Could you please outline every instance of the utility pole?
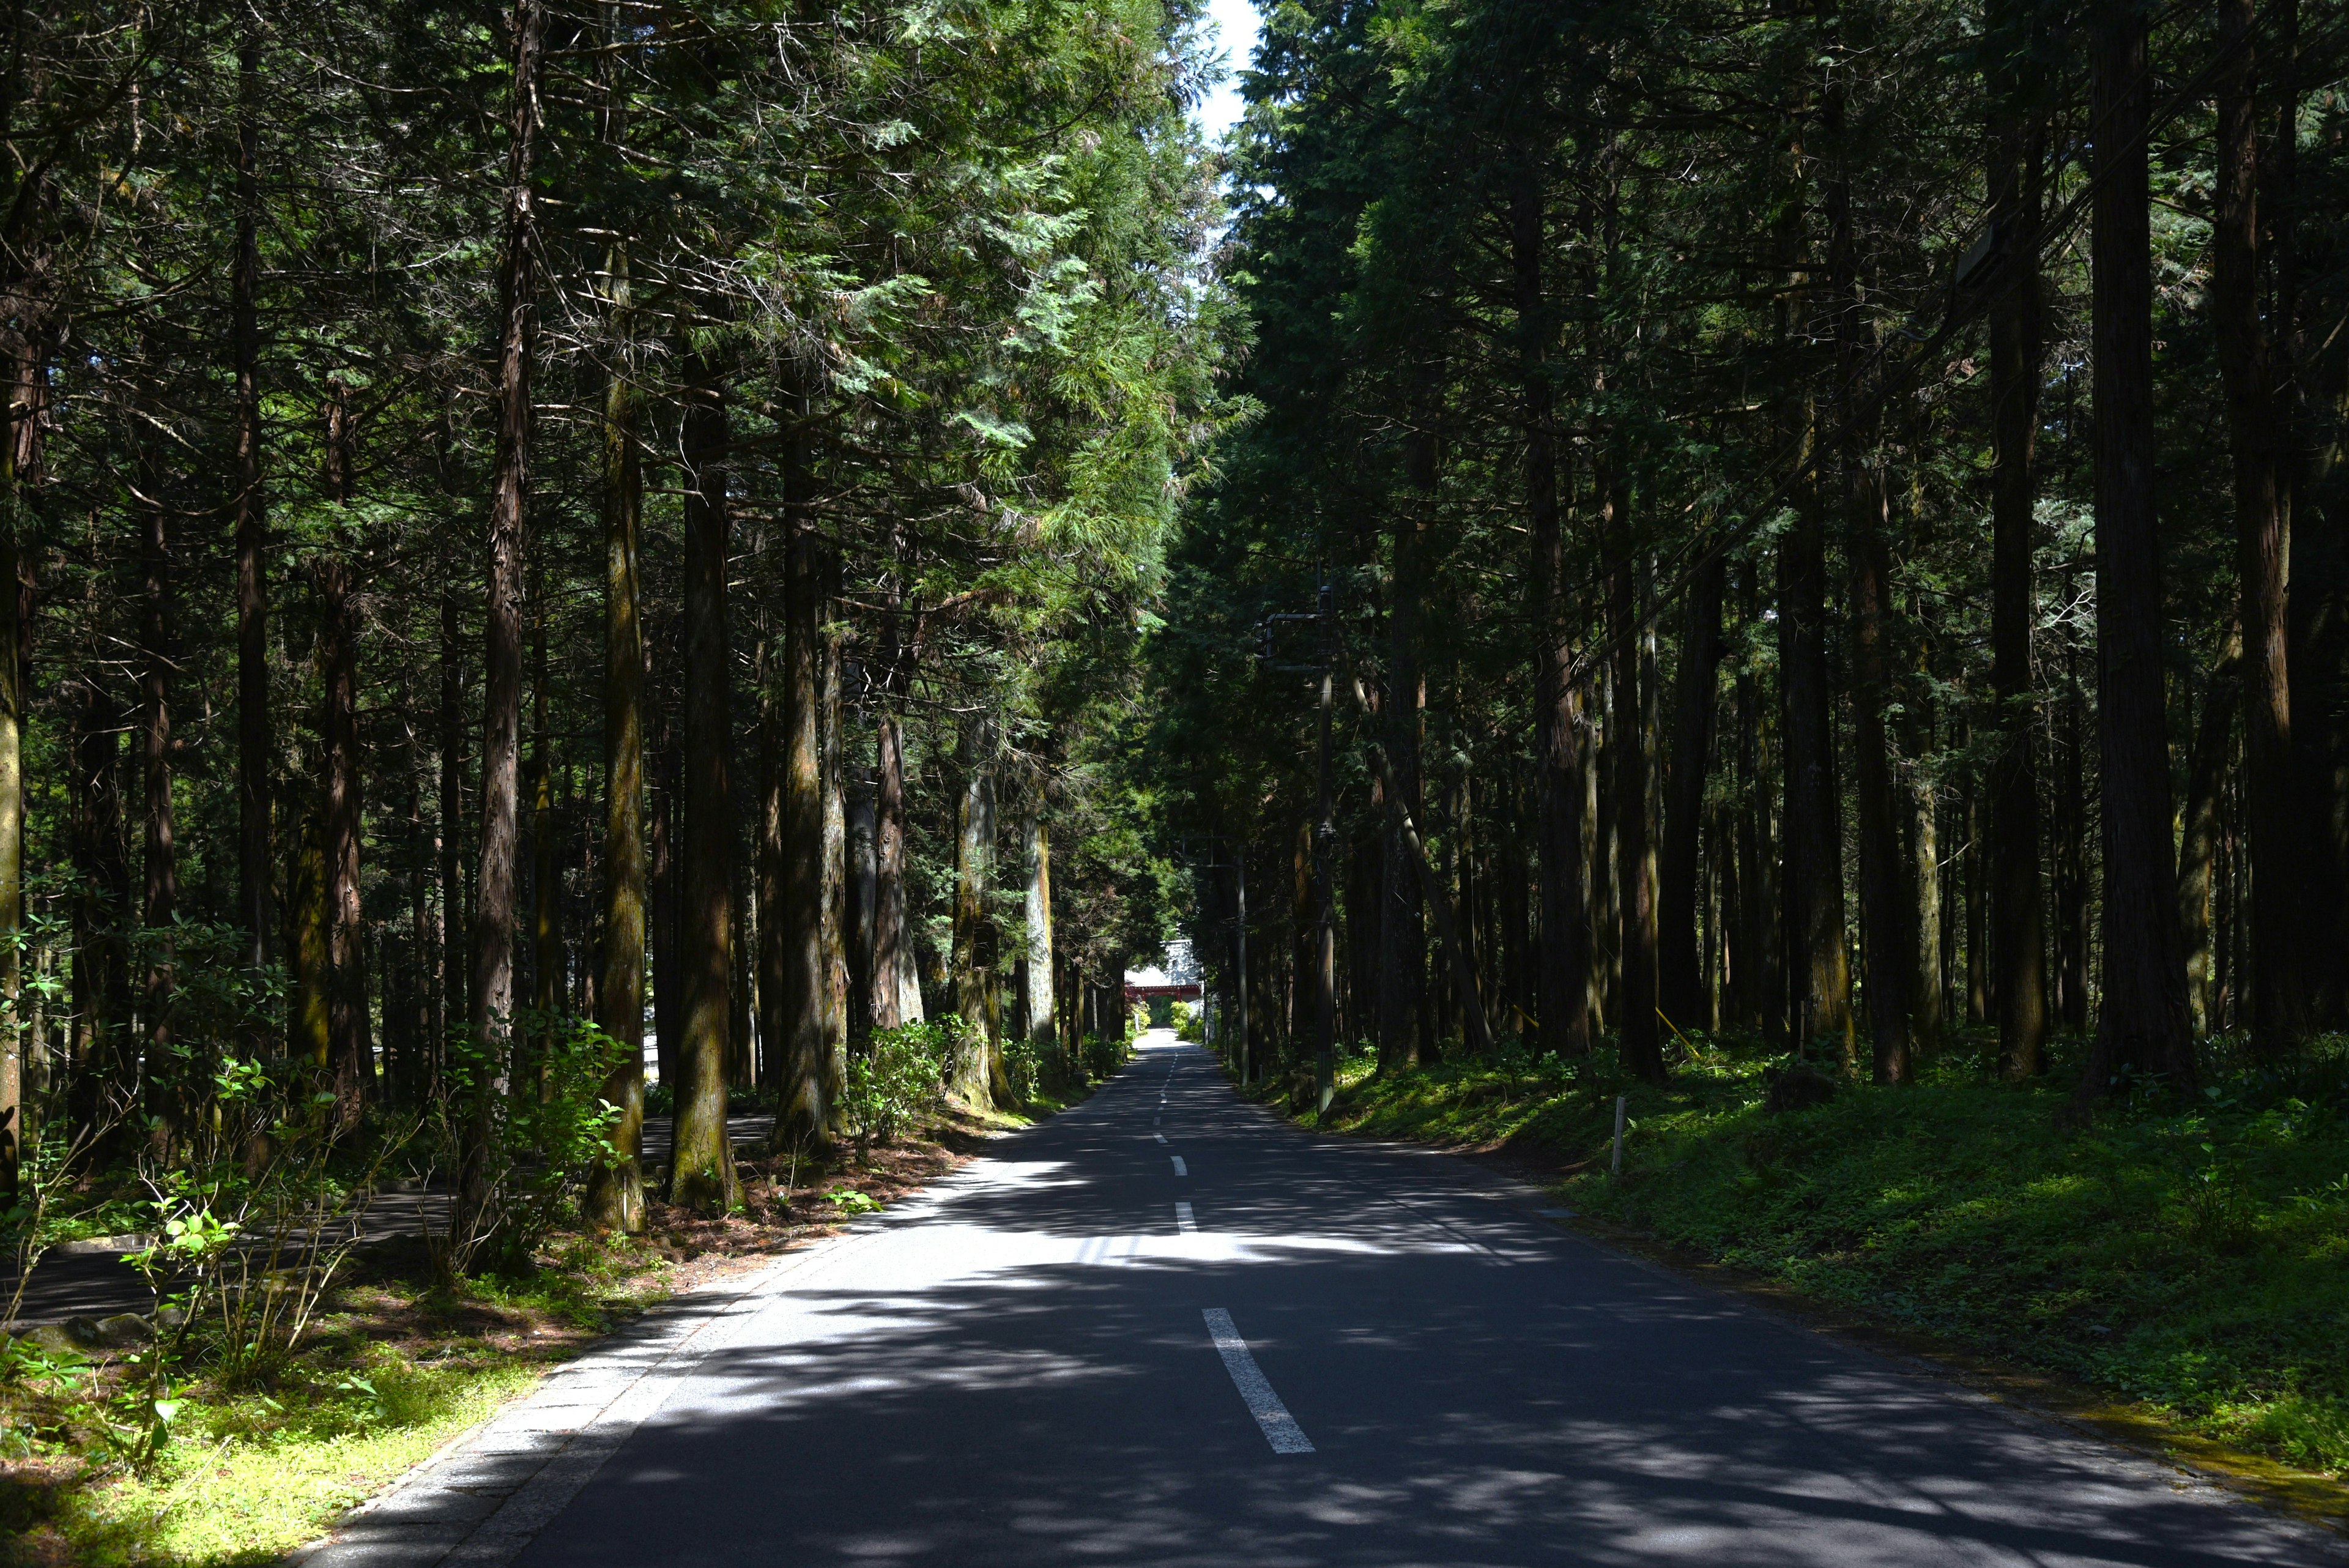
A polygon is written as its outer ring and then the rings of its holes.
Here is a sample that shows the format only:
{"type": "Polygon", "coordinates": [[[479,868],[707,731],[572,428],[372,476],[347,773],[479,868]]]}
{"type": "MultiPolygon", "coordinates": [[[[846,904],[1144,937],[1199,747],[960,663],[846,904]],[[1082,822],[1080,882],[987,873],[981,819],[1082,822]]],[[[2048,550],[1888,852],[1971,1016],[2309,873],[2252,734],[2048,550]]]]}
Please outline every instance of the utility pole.
{"type": "Polygon", "coordinates": [[[1335,1033],[1334,923],[1330,860],[1334,834],[1332,800],[1331,715],[1336,654],[1335,595],[1325,561],[1317,567],[1317,608],[1310,613],[1270,615],[1259,628],[1262,645],[1258,662],[1272,670],[1319,675],[1319,817],[1313,837],[1318,925],[1316,943],[1319,999],[1316,1113],[1326,1113],[1334,1096],[1336,1066],[1335,1033]],[[1273,663],[1274,628],[1280,624],[1308,624],[1318,628],[1319,659],[1307,665],[1273,663]]]}

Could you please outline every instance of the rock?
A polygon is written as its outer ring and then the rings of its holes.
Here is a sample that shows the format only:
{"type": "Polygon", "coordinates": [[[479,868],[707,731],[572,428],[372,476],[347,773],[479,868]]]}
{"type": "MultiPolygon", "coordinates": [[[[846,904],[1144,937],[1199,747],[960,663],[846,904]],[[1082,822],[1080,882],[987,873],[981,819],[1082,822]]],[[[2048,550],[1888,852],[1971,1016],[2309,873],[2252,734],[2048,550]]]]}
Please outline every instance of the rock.
{"type": "Polygon", "coordinates": [[[75,1342],[65,1324],[57,1323],[25,1324],[12,1322],[7,1327],[11,1335],[50,1355],[69,1355],[79,1357],[84,1348],[75,1342]]]}
{"type": "Polygon", "coordinates": [[[1838,1087],[1835,1080],[1799,1057],[1785,1069],[1764,1068],[1765,1092],[1763,1108],[1767,1115],[1823,1106],[1834,1097],[1838,1087]]]}
{"type": "Polygon", "coordinates": [[[183,1325],[188,1320],[188,1314],[185,1308],[172,1306],[160,1308],[156,1314],[156,1324],[164,1329],[176,1329],[183,1325]]]}
{"type": "Polygon", "coordinates": [[[125,1347],[151,1342],[156,1330],[148,1319],[136,1314],[124,1313],[98,1319],[95,1325],[100,1336],[100,1343],[109,1347],[125,1347]]]}

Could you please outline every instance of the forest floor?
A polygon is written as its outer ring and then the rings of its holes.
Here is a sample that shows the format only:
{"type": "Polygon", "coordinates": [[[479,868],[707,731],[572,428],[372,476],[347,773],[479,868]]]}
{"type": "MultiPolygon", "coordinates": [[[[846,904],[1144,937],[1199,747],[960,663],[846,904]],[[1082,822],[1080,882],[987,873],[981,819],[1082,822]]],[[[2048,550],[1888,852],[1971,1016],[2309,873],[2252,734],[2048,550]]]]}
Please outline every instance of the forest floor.
{"type": "Polygon", "coordinates": [[[2131,1096],[2082,1124],[2064,1115],[2071,1085],[2062,1069],[2028,1087],[1987,1081],[1986,1042],[1959,1037],[1925,1066],[1920,1085],[1891,1090],[1846,1082],[1824,1106],[1766,1111],[1764,1068],[1785,1058],[1728,1041],[1682,1041],[1668,1087],[1623,1080],[1606,1048],[1576,1063],[1517,1054],[1380,1075],[1366,1057],[1348,1062],[1324,1128],[1440,1145],[1512,1165],[1550,1186],[1581,1225],[1606,1239],[1941,1365],[1992,1392],[2223,1475],[2307,1515],[2349,1518],[2349,1041],[2326,1042],[2294,1074],[2218,1069],[2197,1096],[2131,1096]],[[1615,1098],[1630,1096],[1622,1176],[1609,1173],[1615,1098]]]}
{"type": "Polygon", "coordinates": [[[167,1564],[176,1568],[274,1562],[409,1469],[534,1387],[541,1377],[617,1326],[675,1294],[765,1267],[777,1256],[832,1236],[857,1215],[909,1195],[967,1161],[1014,1119],[957,1118],[860,1157],[849,1147],[825,1168],[739,1157],[746,1194],[742,1210],[715,1220],[653,1203],[647,1234],[636,1239],[561,1231],[538,1250],[529,1277],[470,1279],[455,1291],[435,1291],[420,1238],[355,1252],[297,1355],[264,1384],[232,1389],[198,1376],[172,1390],[179,1401],[168,1447],[146,1466],[129,1462],[139,1431],[127,1424],[138,1350],[75,1352],[49,1337],[0,1342],[0,1563],[14,1568],[167,1564]]]}

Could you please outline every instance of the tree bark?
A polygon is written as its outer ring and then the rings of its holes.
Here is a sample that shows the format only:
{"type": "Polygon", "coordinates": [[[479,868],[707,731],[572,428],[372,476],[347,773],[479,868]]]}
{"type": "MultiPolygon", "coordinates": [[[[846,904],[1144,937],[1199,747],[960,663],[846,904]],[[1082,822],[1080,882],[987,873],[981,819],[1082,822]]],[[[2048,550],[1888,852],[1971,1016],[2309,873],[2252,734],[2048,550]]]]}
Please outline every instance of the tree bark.
{"type": "Polygon", "coordinates": [[[902,736],[896,714],[884,708],[876,725],[875,861],[873,1019],[874,1029],[895,1029],[905,1022],[901,1002],[909,964],[905,934],[905,810],[902,736]]]}
{"type": "Polygon", "coordinates": [[[460,1207],[477,1222],[486,1217],[499,1179],[502,1106],[508,1083],[512,996],[522,687],[522,636],[525,535],[533,416],[531,388],[535,345],[535,166],[538,86],[544,20],[543,0],[514,0],[510,148],[500,278],[501,345],[496,400],[498,425],[492,478],[485,625],[481,834],[475,901],[469,1023],[481,1055],[461,1166],[460,1207]]]}
{"type": "Polygon", "coordinates": [[[26,907],[24,885],[26,809],[24,733],[30,671],[23,650],[29,646],[29,594],[20,590],[28,540],[22,491],[24,476],[18,459],[26,425],[36,415],[29,383],[33,352],[28,346],[16,355],[6,440],[0,449],[0,1200],[17,1196],[22,1148],[28,1131],[27,1057],[33,1044],[20,1009],[26,907]]]}
{"type": "MultiPolygon", "coordinates": [[[[683,766],[673,705],[657,694],[659,731],[652,753],[656,784],[651,794],[647,850],[647,888],[657,1069],[660,1083],[674,1090],[680,1082],[682,1000],[683,989],[679,958],[678,817],[683,791],[683,766]]],[[[674,657],[684,651],[677,639],[667,642],[674,657]]]]}
{"type": "Polygon", "coordinates": [[[1806,1051],[1823,1044],[1833,1061],[1848,1064],[1853,1046],[1843,888],[1841,810],[1835,764],[1831,695],[1825,640],[1825,546],[1816,499],[1806,497],[1796,506],[1796,520],[1779,544],[1780,634],[1785,772],[1785,844],[1790,1023],[1797,1048],[1806,1051]]]}
{"type": "MultiPolygon", "coordinates": [[[[844,1129],[842,1105],[845,1090],[849,979],[846,951],[848,911],[846,806],[843,785],[843,654],[840,634],[832,630],[823,635],[821,754],[821,949],[823,987],[821,1025],[820,1079],[830,1130],[835,1134],[844,1129]]],[[[826,578],[834,576],[827,562],[826,578]]]]}
{"type": "Polygon", "coordinates": [[[686,358],[682,451],[686,471],[684,611],[686,636],[678,965],[681,991],[679,1059],[667,1201],[703,1213],[723,1213],[740,1202],[740,1190],[727,1128],[727,1071],[731,1026],[733,835],[728,777],[730,733],[727,574],[730,526],[727,483],[729,414],[719,369],[697,351],[686,358]]]}
{"type": "MultiPolygon", "coordinates": [[[[1424,1006],[1426,960],[1422,893],[1399,827],[1391,826],[1381,899],[1382,980],[1380,989],[1379,1066],[1381,1073],[1406,1069],[1419,1062],[1419,1014],[1424,1006]]],[[[1421,676],[1418,660],[1419,566],[1415,560],[1416,520],[1407,505],[1397,513],[1392,533],[1392,590],[1389,620],[1390,654],[1386,707],[1391,824],[1399,820],[1394,812],[1415,817],[1420,805],[1421,676]]]]}
{"type": "MultiPolygon", "coordinates": [[[[590,1221],[605,1230],[640,1234],[647,1225],[641,1150],[644,1102],[643,1044],[646,966],[647,874],[645,836],[644,708],[647,652],[641,620],[640,540],[643,483],[638,439],[641,403],[627,358],[616,363],[606,387],[602,436],[605,635],[605,867],[596,1022],[618,1051],[600,1094],[621,1113],[608,1136],[618,1159],[595,1167],[584,1202],[590,1221]]],[[[615,313],[625,310],[626,253],[615,253],[615,313]]]]}
{"type": "Polygon", "coordinates": [[[326,933],[326,992],[331,1085],[338,1124],[347,1130],[357,1126],[374,1083],[368,1012],[360,876],[362,802],[357,715],[357,614],[351,562],[338,553],[319,560],[316,575],[320,605],[320,661],[324,690],[320,730],[323,742],[319,789],[326,933]]]}
{"type": "Polygon", "coordinates": [[[1030,805],[1026,819],[1028,874],[1024,905],[1028,981],[1026,1001],[1028,1038],[1047,1059],[1056,1037],[1052,981],[1054,953],[1052,919],[1050,829],[1040,799],[1030,805]]]}
{"type": "Polygon", "coordinates": [[[2252,1046],[2271,1061],[2286,1054],[2306,1030],[2297,933],[2299,867],[2307,847],[2294,784],[2285,576],[2289,527],[2284,472],[2285,410],[2276,393],[2275,350],[2259,308],[2263,273],[2254,80],[2255,0],[2218,0],[2217,183],[2212,237],[2211,321],[2229,424],[2242,650],[2240,671],[2248,794],[2252,1046]]]}
{"type": "Polygon", "coordinates": [[[2183,809],[2178,873],[2178,906],[2190,1010],[2197,1035],[2214,1033],[2218,1026],[2217,966],[2211,939],[2211,902],[2213,870],[2221,831],[2220,814],[2221,789],[2240,691],[2241,641],[2240,625],[2230,627],[2210,671],[2190,753],[2183,809]]]}
{"type": "Polygon", "coordinates": [[[1644,1082],[1662,1082],[1665,1076],[1659,1027],[1657,913],[1650,864],[1649,774],[1642,696],[1646,672],[1641,650],[1639,578],[1626,487],[1610,472],[1600,483],[1601,531],[1609,556],[1609,620],[1618,733],[1611,738],[1616,872],[1619,891],[1620,987],[1617,1032],[1623,1069],[1644,1082]]]}
{"type": "Polygon", "coordinates": [[[1999,971],[1996,981],[2000,1072],[2013,1081],[2040,1073],[2049,1024],[2044,898],[2040,861],[2040,805],[2033,743],[2032,635],[2036,617],[2033,560],[2035,542],[2036,440],[2043,342],[2038,259],[2041,195],[2039,139],[2026,128],[2019,76],[2025,40],[2011,36],[2000,42],[2009,57],[1993,77],[1992,202],[1999,259],[1990,320],[1992,422],[1992,731],[1996,743],[1987,778],[1991,801],[1991,912],[1999,971]]]}
{"type": "Polygon", "coordinates": [[[1527,148],[1515,149],[1517,168],[1510,187],[1511,254],[1517,320],[1521,415],[1525,425],[1529,591],[1534,627],[1535,808],[1540,909],[1531,989],[1536,1038],[1544,1049],[1575,1056],[1588,1051],[1588,941],[1584,910],[1583,796],[1578,729],[1579,703],[1565,679],[1571,657],[1565,636],[1557,463],[1553,429],[1554,393],[1547,366],[1551,332],[1542,272],[1545,234],[1540,181],[1527,148]]]}
{"type": "Polygon", "coordinates": [[[150,493],[140,509],[144,532],[142,552],[142,619],[140,643],[144,840],[142,922],[148,945],[143,1009],[147,1033],[143,1077],[157,1152],[170,1152],[184,1130],[181,1076],[172,1047],[171,1015],[176,980],[169,932],[175,923],[179,891],[171,762],[171,726],[169,678],[172,661],[170,547],[158,477],[150,470],[143,475],[150,493]]]}
{"type": "Polygon", "coordinates": [[[2095,1041],[2079,1093],[2084,1102],[2110,1091],[2124,1070],[2164,1075],[2179,1088],[2191,1088],[2196,1073],[2178,925],[2162,667],[2163,617],[2156,518],[2147,129],[2151,96],[2144,0],[2102,0],[2093,20],[2092,63],[2095,155],[2092,273],[2100,749],[2104,866],[2101,1009],[2095,1041]]]}
{"type": "Polygon", "coordinates": [[[266,521],[262,493],[260,397],[258,388],[258,161],[259,40],[250,24],[239,45],[235,253],[232,272],[232,342],[234,365],[236,490],[233,527],[237,613],[239,888],[238,921],[248,932],[247,962],[257,971],[269,961],[271,861],[271,743],[265,577],[266,521]]]}
{"type": "Polygon", "coordinates": [[[75,946],[72,974],[77,1034],[74,1049],[75,1078],[68,1112],[76,1137],[98,1137],[118,1115],[111,1093],[134,1081],[121,1033],[128,1013],[129,972],[122,935],[131,907],[130,871],[124,851],[120,736],[126,718],[94,671],[82,677],[74,744],[72,786],[76,799],[74,860],[78,885],[74,903],[75,946]]]}
{"type": "Polygon", "coordinates": [[[467,960],[468,938],[463,911],[460,856],[465,732],[462,708],[464,693],[459,600],[454,591],[443,594],[440,604],[438,854],[441,909],[440,970],[440,1017],[434,1044],[437,1064],[447,1047],[448,1032],[467,1017],[470,993],[467,960]]]}
{"type": "Polygon", "coordinates": [[[852,1041],[864,1039],[874,1025],[878,968],[874,961],[877,893],[877,817],[874,785],[861,777],[848,790],[847,816],[849,927],[846,944],[850,977],[848,1023],[852,1041]]]}
{"type": "Polygon", "coordinates": [[[556,1015],[562,1007],[561,858],[554,794],[553,744],[548,703],[547,606],[543,576],[533,592],[533,743],[529,765],[532,796],[533,899],[532,1006],[538,1018],[533,1065],[541,1099],[550,1099],[554,1092],[556,1015]]]}
{"type": "Polygon", "coordinates": [[[1700,566],[1687,594],[1674,700],[1673,729],[1659,884],[1660,949],[1659,1004],[1665,1017],[1682,1029],[1705,1027],[1707,1010],[1704,972],[1700,963],[1700,855],[1705,784],[1710,771],[1718,670],[1727,648],[1720,631],[1727,564],[1718,556],[1700,566]]]}
{"type": "Polygon", "coordinates": [[[1882,527],[1882,473],[1868,463],[1854,445],[1846,454],[1856,537],[1852,541],[1854,648],[1853,715],[1858,795],[1861,910],[1868,963],[1867,986],[1874,1081],[1888,1085],[1913,1081],[1912,1012],[1916,939],[1912,925],[1916,894],[1907,877],[1908,858],[1892,774],[1891,740],[1885,720],[1890,687],[1887,594],[1891,560],[1882,527]]]}
{"type": "Polygon", "coordinates": [[[996,736],[991,720],[983,714],[965,715],[960,725],[958,757],[961,783],[956,807],[956,877],[952,927],[954,995],[965,1033],[965,1048],[956,1058],[950,1089],[967,1105],[984,1111],[993,1106],[989,1042],[986,1033],[987,997],[993,958],[986,902],[992,879],[994,840],[993,763],[996,736]]]}
{"type": "Polygon", "coordinates": [[[781,902],[776,922],[781,951],[781,1108],[775,1135],[779,1147],[820,1145],[827,1138],[832,1113],[825,1088],[825,1002],[829,981],[823,947],[823,785],[821,742],[823,569],[802,430],[793,430],[785,468],[791,509],[785,522],[780,798],[781,902]]]}
{"type": "Polygon", "coordinates": [[[678,990],[675,1147],[668,1179],[668,1201],[704,1212],[721,1211],[738,1202],[740,1189],[725,1125],[727,1092],[735,1037],[733,954],[736,934],[729,758],[730,753],[730,662],[727,615],[727,570],[730,525],[727,491],[730,419],[719,370],[704,355],[688,350],[682,393],[685,518],[683,711],[678,823],[677,971],[678,990]]]}

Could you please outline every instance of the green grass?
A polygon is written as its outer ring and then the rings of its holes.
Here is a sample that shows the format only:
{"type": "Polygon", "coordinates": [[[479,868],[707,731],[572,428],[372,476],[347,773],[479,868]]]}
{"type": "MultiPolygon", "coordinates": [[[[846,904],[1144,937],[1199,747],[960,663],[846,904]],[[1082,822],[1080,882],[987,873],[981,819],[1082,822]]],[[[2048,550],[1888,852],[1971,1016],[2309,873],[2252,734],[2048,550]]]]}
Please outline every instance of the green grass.
{"type": "Polygon", "coordinates": [[[1329,1121],[1353,1131],[1439,1141],[1540,1146],[1581,1165],[1558,1190],[1577,1210],[1755,1273],[1837,1307],[2022,1366],[2063,1375],[2147,1407],[2178,1428],[2330,1475],[2349,1470],[2349,1096],[2342,1094],[2337,1050],[2292,1077],[2238,1072],[2189,1104],[2147,1095],[2112,1106],[2085,1127],[2064,1126],[2062,1083],[2018,1088],[1981,1082],[1971,1062],[1944,1057],[1922,1085],[1895,1090],[1849,1085],[1827,1106],[1775,1116],[1764,1113],[1760,1056],[1702,1043],[1662,1090],[1619,1084],[1609,1058],[1507,1069],[1455,1064],[1382,1077],[1354,1067],[1329,1121]],[[1629,1089],[1632,1120],[1621,1179],[1605,1170],[1614,1095],[1629,1089]]]}
{"type": "Polygon", "coordinates": [[[376,1397],[350,1394],[236,1400],[198,1406],[159,1464],[69,1498],[59,1521],[83,1563],[268,1563],[320,1535],[335,1520],[454,1438],[532,1389],[542,1368],[507,1359],[488,1364],[440,1368],[380,1366],[368,1368],[376,1397]]]}

